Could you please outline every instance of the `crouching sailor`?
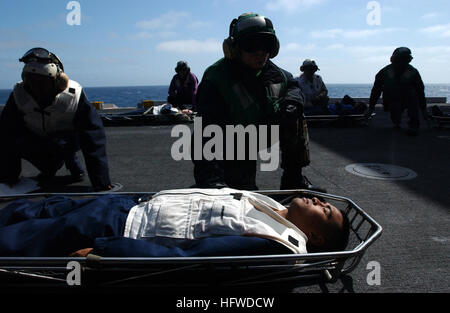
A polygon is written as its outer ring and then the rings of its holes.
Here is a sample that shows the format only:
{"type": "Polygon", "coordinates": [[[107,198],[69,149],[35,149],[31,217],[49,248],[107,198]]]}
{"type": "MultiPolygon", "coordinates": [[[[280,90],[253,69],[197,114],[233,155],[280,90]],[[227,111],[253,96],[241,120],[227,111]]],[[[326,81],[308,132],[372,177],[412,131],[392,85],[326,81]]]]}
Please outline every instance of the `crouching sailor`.
{"type": "Polygon", "coordinates": [[[110,179],[106,151],[106,140],[102,122],[98,114],[89,102],[82,88],[77,82],[70,80],[64,72],[63,64],[56,55],[42,48],[32,48],[19,61],[26,63],[22,72],[22,81],[16,84],[0,117],[0,143],[2,150],[0,157],[0,182],[13,186],[17,182],[21,172],[21,159],[25,159],[34,165],[40,171],[39,178],[41,184],[50,184],[56,173],[64,164],[71,174],[73,181],[81,181],[84,177],[84,171],[75,153],[81,149],[84,157],[89,178],[96,191],[112,189],[110,179]]]}

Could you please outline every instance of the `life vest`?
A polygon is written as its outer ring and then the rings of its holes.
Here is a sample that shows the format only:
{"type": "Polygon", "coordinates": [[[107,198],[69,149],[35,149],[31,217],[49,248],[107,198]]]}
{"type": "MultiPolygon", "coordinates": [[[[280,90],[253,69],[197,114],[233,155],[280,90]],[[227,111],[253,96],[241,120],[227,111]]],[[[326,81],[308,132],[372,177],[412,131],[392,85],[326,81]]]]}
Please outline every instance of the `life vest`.
{"type": "Polygon", "coordinates": [[[293,224],[275,212],[284,209],[282,205],[268,197],[260,194],[228,188],[221,189],[186,189],[162,191],[154,196],[150,201],[141,203],[133,207],[130,211],[125,225],[124,236],[129,238],[153,241],[170,246],[174,245],[181,246],[189,241],[212,236],[237,235],[263,237],[278,241],[295,253],[306,253],[306,244],[307,238],[305,234],[293,224]]]}
{"type": "Polygon", "coordinates": [[[228,121],[230,124],[247,126],[251,124],[256,125],[260,124],[268,116],[272,115],[278,111],[280,102],[283,100],[287,86],[287,78],[281,69],[278,70],[282,81],[270,83],[264,87],[266,92],[265,98],[268,100],[261,104],[257,97],[247,90],[241,78],[234,74],[229,60],[221,59],[207,69],[204,74],[203,79],[211,81],[216,86],[223,97],[228,107],[228,121]]]}
{"type": "Polygon", "coordinates": [[[79,100],[81,95],[82,87],[75,81],[69,80],[68,87],[62,92],[57,95],[51,105],[44,108],[42,108],[26,90],[23,82],[20,82],[15,85],[13,91],[15,102],[19,111],[23,114],[25,124],[30,131],[40,136],[46,136],[54,132],[67,131],[73,130],[73,120],[78,107],[79,100]]]}

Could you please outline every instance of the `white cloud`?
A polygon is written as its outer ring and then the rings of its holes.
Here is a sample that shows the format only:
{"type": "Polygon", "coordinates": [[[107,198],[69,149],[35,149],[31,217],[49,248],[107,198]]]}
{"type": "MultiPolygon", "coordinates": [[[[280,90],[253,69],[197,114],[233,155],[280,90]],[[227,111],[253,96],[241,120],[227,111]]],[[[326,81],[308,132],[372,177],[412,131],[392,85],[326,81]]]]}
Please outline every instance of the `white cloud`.
{"type": "Polygon", "coordinates": [[[333,29],[321,30],[311,31],[309,35],[313,38],[320,39],[345,38],[350,39],[358,39],[365,38],[391,32],[398,31],[402,31],[405,29],[399,28],[382,28],[372,29],[350,30],[346,30],[338,28],[333,29]]]}
{"type": "Polygon", "coordinates": [[[323,0],[271,0],[273,1],[269,1],[266,5],[266,9],[273,11],[283,11],[290,12],[290,13],[304,9],[306,9],[319,4],[323,2],[323,0]]]}
{"type": "Polygon", "coordinates": [[[389,57],[392,53],[397,47],[395,46],[387,46],[389,45],[381,46],[358,46],[360,45],[351,46],[340,44],[332,44],[324,48],[328,50],[343,52],[346,54],[350,55],[356,59],[371,60],[378,60],[382,59],[386,61],[386,57],[389,61],[389,57]]]}
{"type": "Polygon", "coordinates": [[[448,24],[442,24],[428,27],[420,29],[420,32],[425,34],[434,35],[440,37],[450,37],[450,23],[448,24]]]}
{"type": "Polygon", "coordinates": [[[335,38],[340,35],[344,32],[342,29],[329,29],[327,30],[311,31],[310,34],[311,37],[316,38],[335,38]]]}
{"type": "Polygon", "coordinates": [[[171,52],[196,53],[217,53],[221,52],[221,47],[222,43],[214,39],[208,39],[203,41],[197,40],[181,40],[167,41],[159,43],[156,48],[158,51],[171,52]]]}
{"type": "Polygon", "coordinates": [[[340,50],[345,48],[346,47],[342,44],[333,44],[326,46],[325,49],[328,50],[340,50]]]}
{"type": "Polygon", "coordinates": [[[127,36],[128,39],[132,39],[137,40],[141,39],[160,38],[166,38],[175,36],[176,34],[175,32],[168,30],[164,31],[160,31],[158,32],[152,31],[141,31],[135,34],[134,34],[127,36]]]}
{"type": "Polygon", "coordinates": [[[311,50],[316,48],[316,46],[315,44],[311,44],[301,45],[297,43],[289,43],[285,45],[282,48],[283,51],[297,52],[307,50],[311,50]]]}
{"type": "Polygon", "coordinates": [[[199,29],[206,28],[210,26],[210,23],[201,21],[193,21],[188,24],[187,23],[187,28],[192,29],[199,29]]]}
{"type": "Polygon", "coordinates": [[[436,18],[439,14],[436,12],[430,12],[432,13],[428,13],[421,16],[421,19],[425,19],[427,20],[436,18]]]}
{"type": "Polygon", "coordinates": [[[14,49],[24,49],[26,51],[25,49],[29,49],[31,47],[40,45],[45,46],[43,43],[29,40],[22,40],[19,39],[15,40],[4,40],[0,42],[0,52],[1,50],[14,49]]]}
{"type": "Polygon", "coordinates": [[[450,46],[445,46],[441,45],[439,46],[435,46],[421,47],[414,49],[421,53],[428,54],[448,54],[446,55],[450,56],[450,46]]]}
{"type": "Polygon", "coordinates": [[[413,55],[417,59],[424,60],[421,62],[440,64],[442,64],[450,62],[450,46],[439,45],[437,46],[419,47],[413,50],[413,55]]]}
{"type": "Polygon", "coordinates": [[[360,55],[367,56],[376,56],[382,54],[387,54],[390,56],[392,53],[397,47],[398,46],[392,46],[387,45],[383,46],[353,46],[349,47],[353,53],[360,55]]]}
{"type": "Polygon", "coordinates": [[[146,30],[153,30],[172,29],[176,27],[182,21],[189,17],[189,12],[177,12],[171,11],[158,17],[148,20],[141,20],[136,23],[136,27],[146,30]]]}
{"type": "MultiPolygon", "coordinates": [[[[340,44],[332,44],[325,47],[325,50],[328,50],[337,52],[351,58],[356,61],[364,63],[376,63],[381,64],[389,62],[390,57],[397,46],[383,45],[385,46],[363,46],[359,45],[347,46],[340,44]]],[[[419,61],[422,63],[438,63],[442,64],[450,62],[450,46],[440,45],[435,46],[430,46],[410,47],[415,61],[419,61]]]]}
{"type": "Polygon", "coordinates": [[[184,28],[192,29],[207,28],[209,25],[209,23],[192,19],[190,12],[180,12],[170,11],[160,16],[147,20],[143,20],[136,22],[135,26],[140,30],[137,34],[130,36],[130,38],[139,39],[145,39],[157,37],[166,37],[175,35],[177,29],[186,29],[184,28]]]}

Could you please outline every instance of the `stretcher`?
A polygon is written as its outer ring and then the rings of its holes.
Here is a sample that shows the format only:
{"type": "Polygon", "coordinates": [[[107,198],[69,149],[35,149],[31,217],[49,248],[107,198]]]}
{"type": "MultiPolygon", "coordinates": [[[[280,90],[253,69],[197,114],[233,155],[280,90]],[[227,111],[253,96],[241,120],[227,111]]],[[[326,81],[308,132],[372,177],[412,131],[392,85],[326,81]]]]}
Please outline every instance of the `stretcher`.
{"type": "Polygon", "coordinates": [[[191,123],[195,114],[192,112],[186,113],[174,108],[162,114],[155,114],[154,112],[155,107],[149,108],[138,108],[138,109],[120,113],[99,113],[104,126],[129,126],[152,125],[166,125],[186,123],[191,123]]]}
{"type": "Polygon", "coordinates": [[[377,113],[372,113],[371,115],[361,114],[355,114],[335,115],[331,114],[321,115],[306,115],[305,117],[308,125],[317,126],[368,126],[371,120],[375,115],[377,113]]]}
{"type": "Polygon", "coordinates": [[[435,127],[439,129],[446,129],[450,127],[450,111],[448,108],[444,107],[439,107],[436,105],[429,110],[429,114],[431,118],[431,120],[435,127]]]}
{"type": "MultiPolygon", "coordinates": [[[[139,109],[128,112],[114,114],[112,113],[101,113],[100,115],[104,126],[129,126],[152,125],[167,125],[185,123],[192,123],[196,114],[195,112],[188,114],[181,113],[175,114],[169,114],[157,115],[146,113],[149,109],[139,109]]],[[[329,114],[325,115],[306,115],[305,117],[309,125],[334,126],[368,126],[375,113],[373,113],[369,116],[362,114],[336,115],[329,114]]]]}
{"type": "MultiPolygon", "coordinates": [[[[360,207],[350,199],[344,197],[305,190],[269,190],[257,192],[273,198],[287,207],[294,197],[320,197],[346,212],[350,222],[350,234],[349,243],[345,251],[300,254],[191,257],[104,257],[93,255],[83,257],[0,257],[0,286],[10,288],[37,287],[57,288],[58,291],[73,288],[69,283],[75,269],[71,264],[78,264],[81,288],[105,289],[130,288],[154,288],[160,291],[166,289],[180,288],[185,291],[206,288],[224,288],[228,290],[237,290],[241,288],[248,290],[262,290],[269,287],[273,291],[289,290],[301,286],[318,285],[323,286],[327,283],[335,283],[339,279],[348,276],[358,265],[365,252],[381,235],[382,227],[360,207]]],[[[132,195],[137,203],[151,199],[155,192],[139,193],[124,192],[119,194],[132,195]]],[[[1,201],[23,198],[45,198],[56,194],[33,194],[8,196],[7,200],[0,197],[1,201]]],[[[74,198],[92,197],[92,194],[65,194],[74,198]]]]}

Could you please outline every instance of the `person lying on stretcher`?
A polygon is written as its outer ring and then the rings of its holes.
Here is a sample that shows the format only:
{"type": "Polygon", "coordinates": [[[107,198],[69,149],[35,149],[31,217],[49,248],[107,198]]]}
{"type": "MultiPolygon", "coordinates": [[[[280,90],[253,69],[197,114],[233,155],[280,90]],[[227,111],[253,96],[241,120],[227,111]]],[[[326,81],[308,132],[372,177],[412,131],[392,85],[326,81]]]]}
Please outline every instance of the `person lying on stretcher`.
{"type": "Polygon", "coordinates": [[[222,189],[184,189],[163,191],[153,196],[150,200],[136,204],[132,196],[112,194],[98,196],[89,199],[75,200],[61,196],[54,196],[38,202],[22,199],[12,203],[0,211],[0,256],[84,256],[90,253],[103,256],[149,257],[156,256],[209,256],[300,253],[344,250],[348,242],[349,230],[349,223],[345,213],[333,206],[316,198],[295,198],[287,208],[267,196],[251,192],[224,188],[222,189]]]}
{"type": "Polygon", "coordinates": [[[328,102],[324,105],[318,105],[311,107],[304,107],[304,113],[306,116],[323,115],[337,115],[341,116],[346,115],[352,115],[363,114],[367,111],[368,105],[361,101],[357,101],[351,97],[347,95],[345,95],[342,100],[335,103],[328,102]]]}

